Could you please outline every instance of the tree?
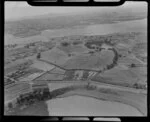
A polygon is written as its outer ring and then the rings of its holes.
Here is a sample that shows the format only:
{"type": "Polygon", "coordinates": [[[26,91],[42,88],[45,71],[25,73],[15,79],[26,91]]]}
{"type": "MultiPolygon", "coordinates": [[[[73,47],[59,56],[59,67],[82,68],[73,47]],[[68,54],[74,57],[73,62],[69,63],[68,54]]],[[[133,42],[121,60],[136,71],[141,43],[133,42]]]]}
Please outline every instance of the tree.
{"type": "Polygon", "coordinates": [[[69,57],[73,54],[69,53],[68,56],[69,57]]]}
{"type": "Polygon", "coordinates": [[[20,98],[17,98],[17,105],[20,105],[21,103],[20,98]]]}
{"type": "Polygon", "coordinates": [[[87,79],[89,74],[88,75],[88,71],[84,71],[83,76],[82,75],[83,79],[87,79]]]}
{"type": "Polygon", "coordinates": [[[41,57],[41,53],[38,53],[37,58],[38,59],[42,58],[41,57]]]}
{"type": "Polygon", "coordinates": [[[89,54],[92,54],[90,55],[94,54],[94,51],[89,51],[89,54]]]}
{"type": "Polygon", "coordinates": [[[27,45],[23,46],[26,48],[29,48],[30,47],[28,43],[27,45]]]}
{"type": "Polygon", "coordinates": [[[132,62],[131,67],[135,67],[137,66],[133,63],[132,62]]]}
{"type": "Polygon", "coordinates": [[[77,45],[83,42],[78,41],[75,41],[74,40],[73,45],[77,45]]]}
{"type": "Polygon", "coordinates": [[[87,88],[91,87],[90,86],[90,83],[88,81],[87,88]]]}
{"type": "Polygon", "coordinates": [[[136,83],[132,86],[137,89],[139,88],[139,87],[138,83],[136,83]]]}
{"type": "Polygon", "coordinates": [[[8,103],[8,108],[11,109],[13,108],[13,104],[11,103],[12,102],[8,103]]]}
{"type": "Polygon", "coordinates": [[[69,44],[68,42],[67,42],[62,42],[61,45],[65,47],[70,45],[69,44]]]}

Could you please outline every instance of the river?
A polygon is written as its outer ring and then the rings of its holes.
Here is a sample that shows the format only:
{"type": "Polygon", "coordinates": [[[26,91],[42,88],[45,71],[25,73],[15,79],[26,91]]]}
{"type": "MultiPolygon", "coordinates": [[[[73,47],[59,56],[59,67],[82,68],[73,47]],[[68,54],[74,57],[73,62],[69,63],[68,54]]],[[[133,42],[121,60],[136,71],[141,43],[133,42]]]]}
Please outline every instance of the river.
{"type": "Polygon", "coordinates": [[[148,20],[144,19],[141,19],[143,20],[137,20],[127,21],[119,22],[108,24],[94,24],[86,26],[77,26],[70,28],[59,29],[51,30],[46,30],[42,32],[42,36],[43,35],[47,37],[59,37],[63,36],[78,35],[102,35],[114,33],[121,32],[121,33],[126,32],[141,32],[146,31],[146,21],[148,20]]]}
{"type": "Polygon", "coordinates": [[[38,41],[48,41],[48,38],[57,37],[65,36],[76,35],[102,35],[114,33],[133,32],[142,32],[147,31],[147,19],[141,19],[143,20],[138,20],[124,21],[108,24],[95,24],[80,26],[75,26],[70,28],[56,29],[50,30],[46,30],[42,31],[40,35],[37,35],[29,37],[24,38],[14,37],[13,35],[7,34],[5,36],[5,45],[10,44],[15,44],[13,43],[22,44],[38,41]]]}

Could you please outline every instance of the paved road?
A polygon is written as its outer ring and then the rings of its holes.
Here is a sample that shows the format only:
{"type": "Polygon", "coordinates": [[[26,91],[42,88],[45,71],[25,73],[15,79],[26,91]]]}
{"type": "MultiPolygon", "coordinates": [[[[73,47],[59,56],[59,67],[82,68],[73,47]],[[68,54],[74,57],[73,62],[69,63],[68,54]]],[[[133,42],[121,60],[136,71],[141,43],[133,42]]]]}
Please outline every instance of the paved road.
{"type": "Polygon", "coordinates": [[[53,81],[49,80],[36,80],[38,81],[44,83],[42,82],[49,83],[73,83],[77,84],[82,83],[88,83],[86,84],[90,83],[94,85],[98,85],[98,87],[107,88],[118,89],[116,90],[126,91],[134,93],[140,93],[147,94],[147,90],[140,89],[130,88],[132,87],[127,87],[116,85],[109,84],[107,83],[97,82],[90,80],[89,81],[75,80],[70,81],[69,79],[69,81],[63,80],[56,80],[58,81],[54,80],[53,81]]]}

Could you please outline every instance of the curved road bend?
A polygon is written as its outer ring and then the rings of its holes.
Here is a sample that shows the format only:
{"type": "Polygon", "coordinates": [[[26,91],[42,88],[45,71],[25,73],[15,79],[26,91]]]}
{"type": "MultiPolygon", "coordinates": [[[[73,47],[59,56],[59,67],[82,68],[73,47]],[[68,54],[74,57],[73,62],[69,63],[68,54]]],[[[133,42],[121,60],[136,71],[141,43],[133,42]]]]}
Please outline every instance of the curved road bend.
{"type": "Polygon", "coordinates": [[[109,84],[107,83],[108,84],[99,82],[92,81],[90,80],[86,82],[81,80],[65,81],[67,80],[63,81],[65,80],[37,80],[35,81],[50,83],[90,83],[94,85],[94,84],[98,84],[99,86],[97,87],[100,87],[105,88],[103,87],[108,88],[109,88],[121,90],[130,92],[137,93],[147,94],[147,91],[145,90],[132,88],[128,87],[124,87],[122,86],[109,84]]]}

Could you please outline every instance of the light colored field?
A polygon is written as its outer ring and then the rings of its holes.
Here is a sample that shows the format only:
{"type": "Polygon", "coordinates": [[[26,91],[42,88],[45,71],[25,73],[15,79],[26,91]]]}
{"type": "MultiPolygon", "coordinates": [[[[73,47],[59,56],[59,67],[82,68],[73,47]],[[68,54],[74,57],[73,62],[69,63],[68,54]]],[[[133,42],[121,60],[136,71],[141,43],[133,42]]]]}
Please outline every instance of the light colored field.
{"type": "Polygon", "coordinates": [[[48,72],[50,73],[63,74],[65,74],[65,70],[61,69],[57,67],[56,67],[50,71],[48,72]]]}
{"type": "MultiPolygon", "coordinates": [[[[93,90],[89,90],[85,89],[81,88],[83,89],[78,89],[71,91],[65,93],[65,94],[59,96],[57,97],[62,97],[76,95],[82,95],[86,96],[93,97],[100,100],[105,100],[110,101],[123,103],[128,105],[133,106],[130,108],[134,107],[144,115],[146,116],[147,112],[147,98],[146,100],[147,96],[145,94],[133,93],[126,91],[117,90],[109,88],[110,89],[106,88],[107,89],[103,88],[93,90]]],[[[134,114],[136,113],[131,113],[134,114]]],[[[131,115],[130,113],[129,116],[131,115]]],[[[115,112],[115,109],[114,110],[115,112]]]]}
{"type": "Polygon", "coordinates": [[[130,69],[130,72],[136,74],[137,78],[138,78],[138,82],[143,83],[145,84],[147,81],[147,67],[138,67],[130,69]]]}
{"type": "Polygon", "coordinates": [[[41,73],[34,73],[26,77],[18,79],[20,80],[18,81],[29,81],[30,82],[34,79],[43,74],[43,72],[39,72],[41,73]]]}
{"type": "Polygon", "coordinates": [[[46,51],[42,53],[41,54],[41,58],[44,60],[46,60],[54,63],[60,65],[64,64],[68,59],[69,59],[67,54],[66,54],[62,51],[55,47],[56,48],[51,49],[53,50],[46,51]]]}
{"type": "Polygon", "coordinates": [[[63,98],[55,99],[56,100],[51,100],[47,102],[48,106],[49,115],[56,116],[139,116],[141,115],[138,111],[131,107],[127,105],[115,102],[111,102],[99,100],[97,100],[93,98],[81,96],[77,96],[71,96],[63,98]]]}
{"type": "Polygon", "coordinates": [[[5,45],[12,44],[16,44],[14,43],[22,45],[29,43],[36,42],[43,40],[41,41],[47,41],[49,40],[45,37],[41,35],[37,35],[23,38],[12,36],[14,35],[9,34],[5,34],[5,38],[4,36],[5,40],[5,45]]]}
{"type": "Polygon", "coordinates": [[[59,74],[51,74],[47,72],[48,73],[46,73],[40,77],[35,80],[63,80],[64,76],[65,75],[59,74]]]}
{"type": "MultiPolygon", "coordinates": [[[[34,59],[34,56],[30,56],[32,57],[29,57],[25,59],[23,59],[17,60],[7,65],[5,65],[4,69],[5,67],[5,72],[6,74],[9,73],[16,71],[18,69],[18,65],[22,64],[26,62],[28,62],[28,60],[32,61],[30,60],[34,59]]],[[[32,63],[31,62],[31,64],[32,64],[32,63]]]]}
{"type": "Polygon", "coordinates": [[[119,57],[118,63],[121,64],[129,65],[133,63],[136,64],[142,64],[141,61],[140,61],[133,56],[128,55],[128,56],[120,58],[119,57]]]}
{"type": "MultiPolygon", "coordinates": [[[[131,106],[125,105],[128,102],[132,103],[131,100],[125,100],[125,102],[121,102],[122,100],[128,98],[124,95],[120,100],[120,96],[115,96],[111,94],[111,96],[108,92],[107,94],[99,93],[98,91],[94,91],[82,89],[79,89],[75,91],[66,92],[68,93],[59,96],[59,98],[54,99],[47,101],[48,107],[49,115],[60,116],[58,115],[75,116],[81,115],[84,116],[125,116],[142,116],[142,114],[134,108],[131,106]],[[78,96],[72,96],[74,95],[80,95],[78,96]],[[90,96],[88,97],[83,97],[85,96],[90,96]],[[107,101],[102,101],[102,100],[106,100],[107,101]],[[120,104],[122,103],[126,103],[124,104],[120,104]],[[89,98],[92,97],[94,98],[89,98]],[[92,99],[95,98],[97,99],[92,99]],[[68,111],[65,110],[67,109],[68,111]],[[118,103],[119,101],[120,103],[118,103]],[[67,97],[68,96],[70,97],[67,97]]],[[[142,101],[136,102],[140,104],[141,104],[142,101]]],[[[144,96],[141,96],[141,98],[144,98],[144,96]]],[[[144,108],[143,110],[145,109],[145,105],[143,108],[144,108]]],[[[146,113],[146,110],[145,111],[146,113]]]]}
{"type": "Polygon", "coordinates": [[[44,71],[48,71],[54,68],[55,66],[48,64],[47,63],[36,60],[34,60],[33,64],[30,66],[44,71]]]}
{"type": "Polygon", "coordinates": [[[144,54],[142,53],[147,52],[147,42],[139,42],[141,43],[136,43],[133,48],[133,50],[132,48],[133,53],[137,54],[136,53],[144,54]]]}
{"type": "Polygon", "coordinates": [[[99,81],[103,80],[103,82],[115,84],[125,85],[129,86],[127,85],[131,86],[135,83],[141,81],[145,81],[147,78],[146,71],[144,67],[142,69],[141,67],[137,68],[133,68],[123,69],[124,68],[117,66],[119,67],[116,67],[110,70],[106,71],[105,72],[101,74],[96,76],[97,77],[96,79],[100,78],[99,79],[99,81]]]}
{"type": "Polygon", "coordinates": [[[71,53],[83,53],[87,51],[88,50],[85,46],[80,44],[81,45],[70,45],[65,47],[63,46],[58,46],[58,48],[66,53],[66,54],[71,53]]]}
{"type": "Polygon", "coordinates": [[[64,66],[65,68],[72,69],[72,68],[75,69],[96,69],[100,70],[98,69],[105,67],[107,65],[112,63],[113,61],[114,53],[112,51],[108,50],[104,50],[99,53],[96,53],[92,55],[88,54],[81,55],[76,57],[74,57],[65,63],[64,66]]]}

